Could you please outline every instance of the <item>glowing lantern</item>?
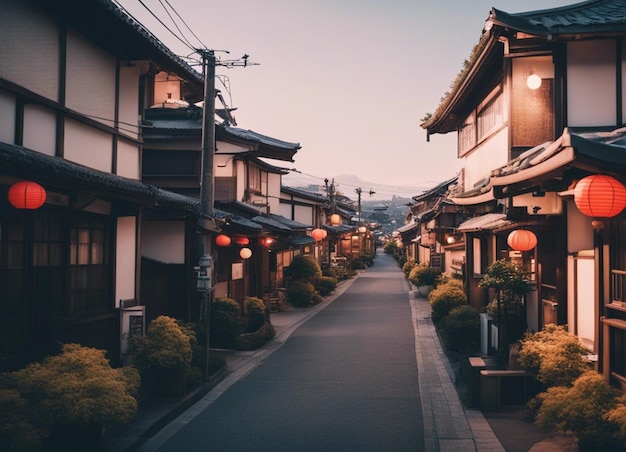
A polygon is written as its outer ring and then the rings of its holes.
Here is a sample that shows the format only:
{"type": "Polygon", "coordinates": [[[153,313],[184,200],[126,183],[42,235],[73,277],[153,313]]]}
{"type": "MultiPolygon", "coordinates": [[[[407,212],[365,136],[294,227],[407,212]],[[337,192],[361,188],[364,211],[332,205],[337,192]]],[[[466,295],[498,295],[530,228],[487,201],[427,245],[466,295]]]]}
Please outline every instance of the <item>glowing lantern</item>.
{"type": "Polygon", "coordinates": [[[237,235],[234,236],[234,241],[236,244],[244,246],[244,245],[248,245],[250,242],[249,238],[245,236],[237,235]]]}
{"type": "Polygon", "coordinates": [[[593,175],[584,178],[578,182],[574,190],[574,201],[579,210],[584,214],[591,217],[613,217],[619,214],[623,210],[626,205],[626,188],[617,180],[611,176],[603,175],[593,175]]]}
{"type": "Polygon", "coordinates": [[[260,244],[268,248],[274,243],[274,239],[273,238],[268,236],[269,237],[264,237],[260,239],[260,244]]]}
{"type": "Polygon", "coordinates": [[[313,237],[316,241],[320,241],[323,239],[327,236],[327,232],[323,229],[319,228],[315,228],[311,233],[312,239],[313,237]]]}
{"type": "Polygon", "coordinates": [[[216,236],[215,241],[218,246],[229,246],[231,243],[231,238],[228,236],[224,234],[220,234],[216,236]]]}
{"type": "Polygon", "coordinates": [[[363,234],[363,233],[367,232],[367,230],[366,226],[359,226],[358,228],[358,232],[363,234]]]}
{"type": "Polygon", "coordinates": [[[39,208],[46,202],[46,191],[42,186],[34,182],[24,180],[14,184],[9,188],[8,195],[9,201],[13,207],[20,209],[34,210],[39,208]]]}
{"type": "Polygon", "coordinates": [[[244,259],[249,259],[252,255],[252,250],[249,248],[242,248],[239,253],[241,258],[244,259]]]}
{"type": "Polygon", "coordinates": [[[330,224],[336,226],[341,224],[341,216],[338,214],[332,214],[330,218],[330,224]]]}
{"type": "Polygon", "coordinates": [[[507,243],[513,250],[520,251],[528,251],[532,249],[536,246],[537,242],[537,238],[535,234],[528,230],[518,229],[520,230],[515,230],[510,233],[507,239],[507,243]]]}

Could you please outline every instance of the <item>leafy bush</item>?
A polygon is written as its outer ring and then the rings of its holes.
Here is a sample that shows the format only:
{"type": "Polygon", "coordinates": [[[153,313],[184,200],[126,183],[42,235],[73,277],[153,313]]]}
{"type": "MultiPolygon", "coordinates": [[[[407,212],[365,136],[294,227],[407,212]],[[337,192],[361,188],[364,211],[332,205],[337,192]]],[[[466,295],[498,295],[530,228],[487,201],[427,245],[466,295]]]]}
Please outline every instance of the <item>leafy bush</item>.
{"type": "Polygon", "coordinates": [[[416,264],[415,260],[410,259],[412,260],[407,260],[407,261],[402,267],[402,272],[408,280],[411,270],[414,268],[416,264]]]}
{"type": "MultiPolygon", "coordinates": [[[[137,412],[137,401],[135,397],[140,383],[139,375],[136,369],[130,367],[113,369],[105,356],[105,351],[74,344],[64,344],[61,354],[47,358],[41,363],[33,363],[21,370],[3,375],[1,379],[0,408],[3,418],[0,437],[8,443],[26,449],[53,435],[57,426],[71,426],[87,430],[93,426],[98,433],[104,426],[130,422],[137,412]]],[[[64,444],[55,444],[56,447],[71,448],[70,443],[76,439],[70,436],[60,439],[64,444]]]]}
{"type": "Polygon", "coordinates": [[[313,283],[318,278],[322,276],[321,268],[317,262],[313,258],[303,255],[295,257],[292,262],[284,271],[285,278],[289,281],[299,281],[313,283]]]}
{"type": "Polygon", "coordinates": [[[434,323],[437,323],[450,313],[450,311],[454,308],[467,304],[467,297],[463,289],[454,284],[443,284],[445,285],[440,285],[431,292],[428,297],[432,312],[432,319],[434,323]]]}
{"type": "Polygon", "coordinates": [[[244,297],[244,303],[247,320],[246,321],[246,330],[249,332],[254,332],[260,329],[269,319],[268,309],[262,299],[255,297],[244,297]]]}
{"type": "Polygon", "coordinates": [[[447,348],[450,350],[460,352],[469,352],[474,350],[478,347],[480,335],[480,315],[478,311],[468,304],[451,309],[447,316],[443,318],[441,326],[442,335],[447,348]]]}
{"type": "Polygon", "coordinates": [[[173,318],[166,316],[160,316],[150,322],[145,336],[131,336],[129,342],[129,353],[135,366],[140,370],[143,377],[150,378],[163,373],[182,371],[186,371],[190,366],[192,358],[192,351],[190,338],[181,327],[173,318]]]}
{"type": "Polygon", "coordinates": [[[552,324],[547,324],[542,331],[534,333],[527,333],[522,340],[518,362],[523,368],[536,372],[538,381],[548,386],[568,386],[581,375],[590,369],[590,364],[582,357],[587,353],[576,336],[568,333],[565,327],[552,324]]]}
{"type": "Polygon", "coordinates": [[[319,303],[321,299],[320,295],[315,290],[314,286],[312,284],[305,282],[299,281],[290,285],[287,291],[286,295],[288,303],[295,307],[305,307],[319,303]]]}
{"type": "Polygon", "coordinates": [[[622,394],[621,396],[616,399],[616,406],[607,412],[605,416],[606,420],[616,425],[618,429],[617,438],[622,443],[622,447],[626,450],[626,394],[622,394]]]}
{"type": "Polygon", "coordinates": [[[609,413],[616,407],[615,390],[606,383],[601,375],[594,371],[588,371],[576,379],[571,387],[559,386],[550,388],[531,401],[530,406],[536,413],[535,422],[540,428],[565,432],[571,432],[579,439],[579,450],[607,450],[615,444],[615,437],[619,431],[618,425],[611,421],[609,413]]]}
{"type": "Polygon", "coordinates": [[[320,276],[316,281],[314,286],[318,293],[322,296],[326,296],[330,294],[335,290],[338,283],[337,279],[332,277],[320,276]]]}
{"type": "Polygon", "coordinates": [[[240,334],[241,310],[240,306],[235,300],[225,297],[218,297],[212,303],[210,319],[210,335],[211,345],[220,348],[227,348],[231,349],[236,348],[239,334],[240,334]]]}
{"type": "Polygon", "coordinates": [[[417,264],[411,271],[409,275],[409,279],[416,287],[427,286],[431,286],[435,285],[437,279],[441,273],[441,271],[433,267],[431,267],[425,264],[417,264]]]}
{"type": "Polygon", "coordinates": [[[322,269],[322,276],[330,277],[332,278],[339,279],[338,276],[337,272],[334,268],[330,267],[326,267],[322,269]]]}

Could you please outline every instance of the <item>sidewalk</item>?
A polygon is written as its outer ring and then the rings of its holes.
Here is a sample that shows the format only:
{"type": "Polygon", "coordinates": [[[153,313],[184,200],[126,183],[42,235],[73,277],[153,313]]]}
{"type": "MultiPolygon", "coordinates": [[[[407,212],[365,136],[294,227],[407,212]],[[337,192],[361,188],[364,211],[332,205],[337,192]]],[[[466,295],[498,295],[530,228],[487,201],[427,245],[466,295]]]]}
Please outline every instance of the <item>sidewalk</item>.
{"type": "MultiPolygon", "coordinates": [[[[480,410],[464,408],[459,398],[454,384],[455,376],[449,361],[443,350],[431,319],[430,307],[427,300],[409,291],[408,295],[411,308],[415,338],[418,378],[423,416],[426,451],[474,451],[481,452],[530,450],[534,452],[574,451],[563,438],[532,435],[528,435],[528,429],[537,429],[507,410],[500,419],[499,413],[489,413],[490,422],[480,410]],[[510,439],[513,446],[505,450],[498,437],[510,439]],[[534,436],[540,441],[529,448],[521,446],[530,442],[534,436]],[[515,441],[523,435],[524,441],[515,441]],[[497,429],[497,436],[492,425],[497,429]]],[[[168,425],[173,434],[180,424],[184,424],[216,399],[233,384],[251,372],[268,356],[283,345],[292,333],[301,325],[330,304],[352,285],[356,278],[341,282],[334,293],[318,305],[311,308],[296,308],[271,315],[271,320],[276,332],[275,338],[259,350],[247,352],[228,352],[227,357],[227,368],[204,387],[195,391],[183,400],[160,401],[148,406],[142,406],[135,420],[130,424],[108,434],[105,439],[104,451],[122,451],[151,450],[151,437],[163,429],[167,435],[168,425]]]]}

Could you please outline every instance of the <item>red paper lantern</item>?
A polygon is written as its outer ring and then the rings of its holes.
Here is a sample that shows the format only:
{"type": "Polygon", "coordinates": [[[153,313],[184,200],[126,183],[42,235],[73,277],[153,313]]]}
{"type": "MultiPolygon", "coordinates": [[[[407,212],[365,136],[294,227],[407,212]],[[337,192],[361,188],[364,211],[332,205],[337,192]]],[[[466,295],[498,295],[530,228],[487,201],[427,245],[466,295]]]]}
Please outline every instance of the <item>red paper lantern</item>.
{"type": "Polygon", "coordinates": [[[263,237],[259,240],[261,245],[268,248],[273,244],[275,240],[271,237],[267,236],[268,237],[263,237]]]}
{"type": "Polygon", "coordinates": [[[320,241],[323,239],[327,236],[327,232],[323,229],[319,228],[315,228],[311,233],[312,239],[313,237],[316,241],[320,241]]]}
{"type": "Polygon", "coordinates": [[[8,195],[9,201],[13,207],[20,209],[25,209],[32,210],[40,208],[46,202],[46,191],[42,186],[34,182],[24,180],[14,184],[9,188],[8,195]]]}
{"type": "Polygon", "coordinates": [[[239,235],[235,235],[234,237],[234,241],[236,244],[244,246],[249,244],[250,242],[249,238],[245,236],[239,235]]]}
{"type": "Polygon", "coordinates": [[[584,178],[578,182],[574,190],[574,201],[579,210],[584,214],[591,217],[599,217],[604,218],[613,217],[619,214],[626,206],[626,188],[617,180],[611,176],[603,175],[593,175],[584,178]]]}
{"type": "Polygon", "coordinates": [[[514,250],[519,251],[527,251],[531,250],[536,246],[537,242],[537,237],[532,231],[520,229],[511,232],[507,238],[507,242],[510,247],[514,250]]]}
{"type": "Polygon", "coordinates": [[[224,234],[220,234],[216,236],[215,241],[218,246],[229,246],[231,243],[231,238],[228,236],[224,234]]]}

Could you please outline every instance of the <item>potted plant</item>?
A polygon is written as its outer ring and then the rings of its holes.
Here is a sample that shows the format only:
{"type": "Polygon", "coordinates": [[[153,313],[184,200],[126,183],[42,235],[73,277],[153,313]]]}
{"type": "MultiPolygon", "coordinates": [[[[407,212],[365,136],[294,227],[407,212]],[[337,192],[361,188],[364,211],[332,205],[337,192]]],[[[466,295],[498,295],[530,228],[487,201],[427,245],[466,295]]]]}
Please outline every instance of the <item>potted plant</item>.
{"type": "Polygon", "coordinates": [[[136,415],[138,403],[135,397],[140,383],[138,371],[130,366],[113,370],[105,356],[105,351],[74,344],[65,344],[60,354],[46,358],[43,362],[30,364],[21,370],[3,375],[1,379],[1,407],[10,399],[14,402],[12,413],[14,429],[10,441],[14,444],[35,444],[42,441],[48,450],[100,450],[104,427],[119,423],[127,423],[136,415]]]}

